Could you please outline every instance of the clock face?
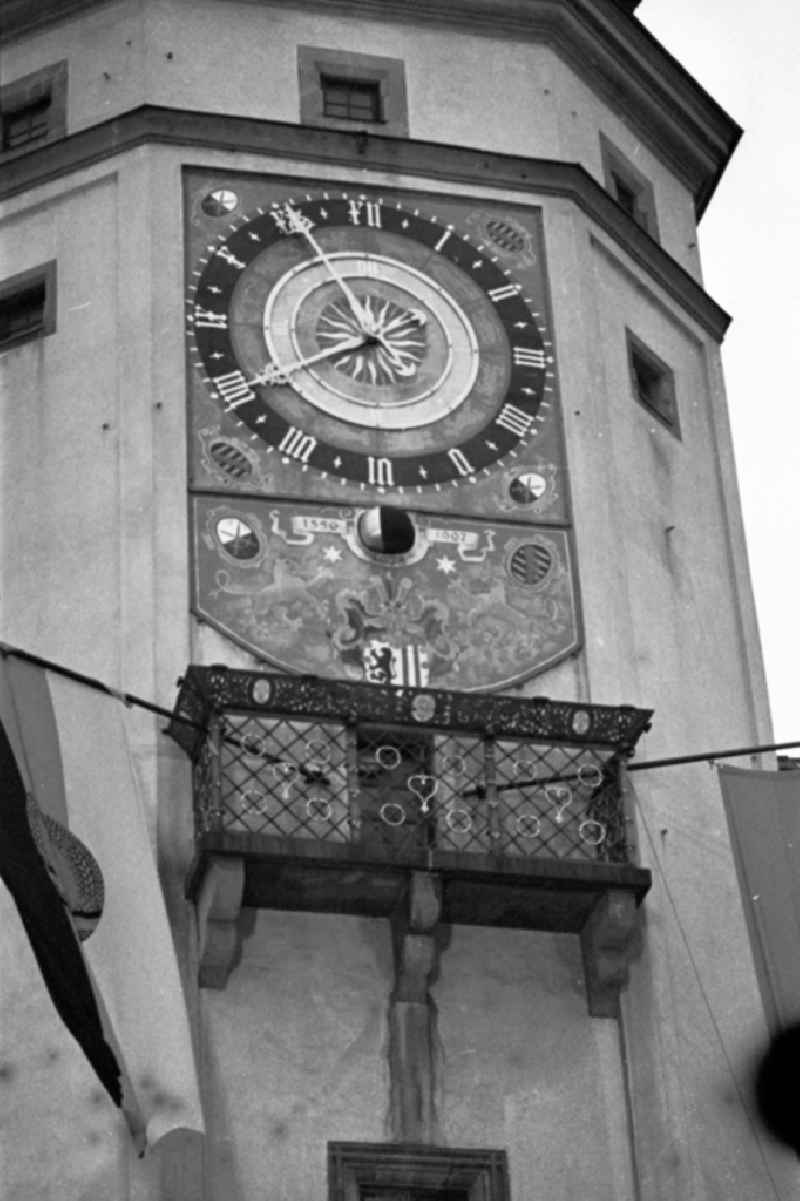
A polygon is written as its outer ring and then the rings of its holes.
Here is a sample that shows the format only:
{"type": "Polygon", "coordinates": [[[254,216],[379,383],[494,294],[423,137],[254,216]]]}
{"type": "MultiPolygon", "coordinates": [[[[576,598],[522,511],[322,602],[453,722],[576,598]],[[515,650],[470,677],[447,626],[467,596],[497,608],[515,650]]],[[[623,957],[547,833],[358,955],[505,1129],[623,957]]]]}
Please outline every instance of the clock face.
{"type": "Polygon", "coordinates": [[[407,204],[385,197],[332,192],[277,200],[249,214],[221,235],[198,264],[190,292],[190,338],[207,387],[223,413],[283,463],[363,487],[420,491],[476,481],[519,453],[538,433],[551,354],[541,314],[491,245],[407,204]]]}

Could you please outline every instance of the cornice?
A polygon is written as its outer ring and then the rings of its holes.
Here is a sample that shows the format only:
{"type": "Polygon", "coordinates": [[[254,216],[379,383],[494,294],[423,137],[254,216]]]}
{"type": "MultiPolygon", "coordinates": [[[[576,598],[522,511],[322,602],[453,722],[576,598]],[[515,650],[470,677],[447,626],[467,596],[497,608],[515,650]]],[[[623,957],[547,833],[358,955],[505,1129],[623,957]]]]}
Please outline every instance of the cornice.
{"type": "Polygon", "coordinates": [[[170,145],[185,151],[208,150],[264,156],[352,169],[492,188],[500,192],[530,193],[532,197],[557,197],[571,201],[626,252],[693,320],[720,342],[731,319],[687,272],[615,203],[610,196],[579,164],[525,158],[407,139],[392,138],[193,111],[144,106],[7,162],[0,177],[0,201],[47,184],[144,145],[170,145]]]}
{"type": "Polygon", "coordinates": [[[304,9],[327,13],[357,14],[370,19],[452,28],[458,26],[486,36],[538,42],[553,47],[647,143],[693,192],[698,217],[702,214],[742,134],[739,126],[624,5],[612,0],[457,0],[313,0],[303,0],[304,9]]]}
{"type": "MultiPolygon", "coordinates": [[[[740,128],[631,13],[636,0],[385,0],[299,0],[297,7],[309,12],[339,13],[366,19],[465,29],[487,36],[539,42],[552,47],[612,106],[694,194],[697,214],[702,215],[741,135],[740,128]]],[[[0,41],[8,41],[96,6],[100,0],[0,0],[0,41]]],[[[217,0],[223,5],[234,0],[217,0]]]]}

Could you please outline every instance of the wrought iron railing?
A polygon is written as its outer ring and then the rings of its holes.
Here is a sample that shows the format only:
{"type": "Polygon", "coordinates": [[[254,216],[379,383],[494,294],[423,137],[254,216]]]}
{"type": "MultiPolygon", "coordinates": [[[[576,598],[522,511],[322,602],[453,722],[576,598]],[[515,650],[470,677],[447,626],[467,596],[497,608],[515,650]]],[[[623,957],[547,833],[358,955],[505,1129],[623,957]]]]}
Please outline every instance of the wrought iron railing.
{"type": "Polygon", "coordinates": [[[195,761],[195,813],[197,832],[263,836],[284,842],[288,853],[297,840],[356,845],[360,854],[405,863],[430,861],[431,853],[445,851],[496,856],[580,860],[619,864],[629,862],[629,821],[621,797],[620,768],[652,714],[645,710],[351,683],[214,668],[190,668],[184,680],[170,731],[195,761]]]}

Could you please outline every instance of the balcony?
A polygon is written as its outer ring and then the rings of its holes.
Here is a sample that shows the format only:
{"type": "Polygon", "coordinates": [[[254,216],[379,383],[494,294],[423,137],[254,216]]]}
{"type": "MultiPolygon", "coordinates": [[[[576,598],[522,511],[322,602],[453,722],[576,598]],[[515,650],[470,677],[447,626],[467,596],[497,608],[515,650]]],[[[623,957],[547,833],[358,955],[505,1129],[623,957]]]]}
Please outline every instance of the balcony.
{"type": "MultiPolygon", "coordinates": [[[[206,926],[231,927],[239,905],[394,917],[421,888],[431,892],[439,921],[578,933],[610,944],[629,941],[635,910],[650,886],[650,873],[634,863],[633,824],[623,797],[622,766],[652,716],[650,710],[388,686],[212,667],[187,669],[169,731],[194,762],[195,859],[186,887],[206,926]]],[[[212,949],[200,974],[204,984],[223,984],[227,969],[214,967],[212,949]]]]}

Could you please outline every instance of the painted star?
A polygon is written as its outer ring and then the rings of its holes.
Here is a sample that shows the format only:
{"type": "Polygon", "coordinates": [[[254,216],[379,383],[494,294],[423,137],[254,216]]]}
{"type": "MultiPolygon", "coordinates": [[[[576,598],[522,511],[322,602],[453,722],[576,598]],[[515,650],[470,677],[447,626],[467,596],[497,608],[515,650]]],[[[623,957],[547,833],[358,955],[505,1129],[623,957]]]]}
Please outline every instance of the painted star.
{"type": "Polygon", "coordinates": [[[447,555],[443,555],[436,560],[436,566],[438,570],[445,574],[449,575],[456,571],[456,565],[454,560],[447,555]]]}
{"type": "Polygon", "coordinates": [[[342,552],[340,548],[333,546],[328,546],[323,550],[322,555],[328,562],[333,563],[338,562],[342,556],[342,552]]]}

